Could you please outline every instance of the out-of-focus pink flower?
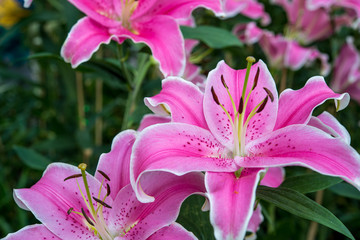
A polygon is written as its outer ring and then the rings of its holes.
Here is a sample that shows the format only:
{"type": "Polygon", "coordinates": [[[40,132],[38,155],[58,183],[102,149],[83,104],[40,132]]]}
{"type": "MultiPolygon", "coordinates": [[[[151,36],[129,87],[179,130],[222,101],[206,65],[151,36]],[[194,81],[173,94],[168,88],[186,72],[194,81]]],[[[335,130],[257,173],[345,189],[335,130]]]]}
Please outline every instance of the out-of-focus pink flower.
{"type": "Polygon", "coordinates": [[[338,56],[334,64],[334,68],[333,75],[331,83],[331,88],[335,91],[347,92],[350,94],[351,98],[355,100],[360,104],[360,55],[353,43],[353,38],[348,37],[346,44],[342,47],[338,56]]]}
{"type": "Polygon", "coordinates": [[[147,44],[150,48],[154,57],[160,64],[160,70],[165,76],[182,76],[185,66],[185,58],[184,41],[177,21],[185,21],[190,17],[192,10],[198,7],[204,7],[212,9],[216,12],[221,12],[219,1],[205,0],[197,0],[193,1],[183,0],[176,1],[160,0],[120,0],[112,1],[100,0],[96,1],[90,0],[69,0],[70,2],[87,15],[76,23],[71,30],[62,48],[61,53],[65,60],[71,63],[74,68],[81,63],[87,61],[102,43],[108,43],[112,40],[116,41],[120,44],[126,39],[130,39],[137,43],[140,42],[147,44]]]}
{"type": "MultiPolygon", "coordinates": [[[[133,149],[131,165],[131,183],[141,201],[147,202],[155,200],[143,191],[141,184],[143,175],[159,171],[171,172],[176,175],[182,175],[191,172],[205,171],[205,184],[208,194],[210,206],[210,219],[217,239],[243,239],[253,213],[255,198],[255,191],[260,179],[260,174],[268,168],[292,165],[307,167],[326,175],[339,176],[360,189],[360,155],[339,137],[334,137],[327,132],[308,124],[314,108],[328,99],[334,99],[339,109],[345,108],[349,101],[349,94],[335,94],[326,84],[322,77],[314,77],[308,80],[307,84],[300,90],[287,89],[278,97],[276,86],[264,62],[260,61],[246,70],[233,70],[223,62],[219,62],[216,69],[209,73],[204,93],[193,84],[179,78],[168,78],[163,81],[162,90],[159,94],[145,100],[146,104],[153,112],[165,115],[171,113],[172,122],[151,126],[143,130],[138,136],[133,149]]],[[[255,226],[262,220],[254,216],[255,226]]],[[[282,181],[278,179],[271,184],[277,185],[282,181]]]]}
{"type": "Polygon", "coordinates": [[[263,4],[260,3],[255,0],[220,0],[222,3],[223,13],[224,11],[224,17],[229,18],[227,17],[232,17],[240,13],[241,14],[253,19],[261,19],[262,24],[266,25],[270,23],[271,19],[269,15],[265,12],[263,4]]]}
{"type": "Polygon", "coordinates": [[[347,26],[355,28],[359,28],[360,10],[360,1],[356,0],[306,0],[306,5],[308,9],[313,10],[322,9],[326,9],[330,14],[333,9],[341,8],[344,11],[340,14],[335,14],[334,19],[335,30],[343,26],[347,26]]]}
{"type": "Polygon", "coordinates": [[[277,69],[288,68],[294,70],[298,70],[304,66],[312,64],[316,59],[321,61],[321,75],[327,75],[330,70],[330,66],[328,63],[328,56],[320,52],[315,47],[303,47],[295,40],[286,38],[280,34],[276,35],[269,31],[258,28],[255,23],[251,22],[252,23],[237,25],[234,29],[234,33],[239,37],[241,41],[251,45],[258,42],[265,54],[271,66],[277,69]]]}
{"type": "Polygon", "coordinates": [[[86,164],[80,164],[79,168],[63,163],[56,163],[49,165],[41,179],[29,189],[18,189],[14,191],[14,197],[19,206],[34,213],[35,217],[44,224],[25,227],[14,234],[10,234],[4,239],[9,240],[27,239],[31,240],[46,239],[89,239],[93,240],[100,239],[106,240],[119,239],[196,239],[194,235],[175,223],[181,204],[186,197],[197,192],[204,194],[205,190],[203,174],[187,174],[185,178],[176,176],[172,174],[163,172],[153,173],[147,176],[143,185],[147,190],[156,195],[159,200],[149,204],[144,204],[138,201],[130,184],[129,174],[130,170],[130,155],[136,135],[135,131],[130,130],[122,132],[113,141],[111,152],[101,155],[95,177],[85,172],[86,164]]]}
{"type": "Polygon", "coordinates": [[[360,18],[360,1],[356,0],[306,0],[307,7],[311,10],[314,10],[320,8],[324,8],[329,9],[338,7],[343,8],[354,11],[357,15],[358,18],[360,18]]]}
{"type": "Polygon", "coordinates": [[[285,9],[288,19],[288,27],[286,35],[291,38],[295,39],[301,44],[308,44],[318,40],[322,40],[328,38],[332,34],[334,30],[331,21],[329,13],[324,9],[320,8],[321,9],[310,10],[307,6],[305,0],[272,0],[273,3],[280,5],[285,9]]]}

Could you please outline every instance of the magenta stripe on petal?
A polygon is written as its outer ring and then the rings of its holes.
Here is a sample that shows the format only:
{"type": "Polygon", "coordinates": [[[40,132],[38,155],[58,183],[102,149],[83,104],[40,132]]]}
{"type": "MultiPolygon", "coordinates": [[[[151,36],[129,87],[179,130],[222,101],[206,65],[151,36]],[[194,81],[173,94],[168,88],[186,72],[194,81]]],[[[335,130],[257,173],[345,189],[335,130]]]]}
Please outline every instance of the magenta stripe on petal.
{"type": "Polygon", "coordinates": [[[220,155],[226,152],[223,147],[213,136],[210,132],[202,128],[182,123],[167,123],[151,126],[143,130],[138,136],[137,140],[134,145],[130,169],[130,176],[133,187],[142,201],[152,201],[148,196],[144,195],[139,184],[141,175],[145,172],[160,170],[170,172],[177,175],[182,175],[189,172],[198,171],[208,171],[233,172],[237,170],[234,160],[220,155]]]}
{"type": "Polygon", "coordinates": [[[267,136],[250,143],[247,147],[247,152],[249,157],[244,157],[239,160],[238,164],[244,167],[265,167],[288,166],[304,166],[325,175],[337,176],[342,178],[360,189],[360,155],[350,146],[340,138],[335,138],[319,129],[305,125],[292,125],[278,130],[272,133],[267,136]]]}

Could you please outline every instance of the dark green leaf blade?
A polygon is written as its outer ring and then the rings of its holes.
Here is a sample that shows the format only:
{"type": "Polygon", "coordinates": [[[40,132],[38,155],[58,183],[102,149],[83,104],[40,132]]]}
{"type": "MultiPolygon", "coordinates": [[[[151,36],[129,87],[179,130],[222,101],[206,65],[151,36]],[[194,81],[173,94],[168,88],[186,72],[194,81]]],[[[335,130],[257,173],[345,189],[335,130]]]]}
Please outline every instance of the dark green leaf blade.
{"type": "Polygon", "coordinates": [[[306,174],[287,178],[282,184],[281,187],[289,188],[304,194],[306,193],[315,192],[332,186],[342,181],[342,179],[335,177],[323,175],[316,173],[309,173],[311,174],[306,174]]]}
{"type": "Polygon", "coordinates": [[[360,200],[360,191],[356,189],[356,188],[351,185],[347,183],[343,182],[335,185],[328,189],[331,191],[341,196],[347,197],[355,199],[360,200]]]}
{"type": "Polygon", "coordinates": [[[185,39],[194,39],[199,40],[207,44],[210,48],[219,49],[220,49],[232,46],[239,46],[239,47],[243,46],[242,42],[234,35],[230,32],[224,29],[211,26],[199,26],[194,28],[183,26],[181,26],[181,30],[185,39]]]}
{"type": "Polygon", "coordinates": [[[45,169],[51,162],[49,159],[43,156],[35,151],[31,149],[19,146],[15,146],[13,147],[18,156],[22,161],[25,164],[29,167],[33,169],[40,170],[45,170],[45,169]]]}
{"type": "Polygon", "coordinates": [[[257,190],[257,197],[260,199],[271,203],[278,207],[295,215],[309,220],[317,222],[334,230],[354,240],[355,239],[350,232],[342,222],[334,215],[328,210],[314,201],[310,199],[304,195],[294,190],[286,188],[278,187],[280,188],[272,188],[264,186],[259,186],[257,190]]]}

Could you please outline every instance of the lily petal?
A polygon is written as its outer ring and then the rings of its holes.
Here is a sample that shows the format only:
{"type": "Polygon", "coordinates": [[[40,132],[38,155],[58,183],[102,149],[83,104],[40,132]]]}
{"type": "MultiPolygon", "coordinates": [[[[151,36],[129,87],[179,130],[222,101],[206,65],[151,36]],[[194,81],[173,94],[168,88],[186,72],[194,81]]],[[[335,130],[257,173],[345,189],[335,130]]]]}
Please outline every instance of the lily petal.
{"type": "Polygon", "coordinates": [[[259,228],[261,223],[263,222],[264,218],[262,214],[261,213],[261,206],[262,205],[258,204],[255,210],[254,210],[248,225],[247,230],[248,231],[252,232],[255,235],[259,228]]]}
{"type": "Polygon", "coordinates": [[[193,194],[200,194],[204,195],[205,190],[204,181],[204,175],[201,173],[190,173],[180,177],[166,172],[154,172],[144,175],[142,181],[142,186],[144,191],[154,196],[155,201],[150,203],[140,203],[130,185],[122,189],[113,203],[113,207],[121,210],[117,212],[112,211],[109,217],[110,228],[114,232],[126,232],[126,236],[136,236],[136,239],[145,239],[158,230],[173,223],[176,219],[179,213],[182,202],[189,196],[193,194]]]}
{"type": "Polygon", "coordinates": [[[154,200],[145,194],[141,188],[140,183],[143,183],[141,177],[144,172],[159,171],[166,171],[178,175],[182,175],[189,172],[198,171],[210,171],[235,172],[238,168],[232,159],[223,158],[218,154],[223,152],[223,147],[213,136],[210,132],[202,128],[182,123],[166,123],[151,126],[145,129],[137,136],[137,140],[134,145],[130,163],[130,175],[131,183],[139,199],[144,202],[154,200]]]}
{"type": "MultiPolygon", "coordinates": [[[[67,212],[70,208],[74,208],[74,211],[81,212],[81,208],[87,209],[86,205],[81,196],[80,191],[75,179],[64,181],[65,178],[75,174],[79,174],[80,170],[73,166],[61,163],[54,163],[49,165],[41,179],[29,189],[18,189],[14,190],[14,196],[26,206],[42,224],[61,239],[71,239],[75,236],[79,239],[92,239],[94,240],[99,239],[90,232],[84,223],[84,218],[76,214],[68,214],[67,212]]],[[[87,176],[90,192],[97,194],[100,188],[100,182],[88,174],[87,176]]],[[[79,186],[84,194],[86,191],[80,179],[79,186]]],[[[104,216],[108,216],[108,209],[103,209],[104,216]]],[[[101,191],[101,198],[105,197],[106,191],[101,191]]],[[[106,203],[112,204],[112,200],[107,197],[106,203]]],[[[85,210],[87,214],[91,215],[88,210],[85,210]]],[[[95,208],[97,203],[93,203],[95,208]]]]}
{"type": "Polygon", "coordinates": [[[348,105],[350,98],[347,93],[341,94],[334,93],[327,85],[323,77],[311,77],[307,82],[305,86],[301,89],[297,90],[287,89],[282,92],[279,99],[279,108],[275,128],[273,129],[278,129],[293,124],[306,124],[309,120],[311,116],[313,109],[324,102],[329,99],[334,99],[336,107],[340,110],[344,109],[348,105]],[[338,101],[340,102],[340,106],[338,106],[338,101]]]}
{"type": "Polygon", "coordinates": [[[340,137],[342,139],[348,144],[350,144],[351,140],[350,134],[349,133],[345,128],[344,126],[340,124],[334,116],[327,112],[324,112],[317,117],[311,117],[310,121],[309,121],[308,125],[316,127],[336,137],[340,137]]]}
{"type": "Polygon", "coordinates": [[[334,138],[323,131],[313,127],[301,124],[289,126],[280,129],[260,139],[252,142],[246,147],[250,157],[245,157],[238,161],[238,164],[244,167],[266,167],[289,166],[301,166],[306,167],[325,175],[336,176],[340,177],[351,184],[360,189],[360,155],[350,146],[346,142],[339,138],[334,138]]]}
{"type": "Polygon", "coordinates": [[[263,4],[256,1],[248,1],[246,8],[240,13],[250,18],[255,19],[260,19],[261,17],[261,24],[264,25],[268,25],[271,21],[270,15],[266,13],[264,9],[264,5],[263,4]]]}
{"type": "Polygon", "coordinates": [[[118,134],[113,140],[110,153],[101,154],[95,175],[95,178],[101,182],[103,179],[106,186],[106,183],[110,185],[111,192],[110,194],[113,199],[118,195],[119,190],[130,183],[130,158],[132,147],[134,143],[136,136],[136,131],[132,130],[127,130],[118,134]],[[99,170],[105,173],[110,179],[110,181],[106,180],[99,172],[99,170]]]}
{"type": "Polygon", "coordinates": [[[139,5],[133,14],[133,19],[141,18],[145,16],[164,15],[170,16],[176,19],[188,19],[191,15],[192,11],[197,8],[202,7],[206,8],[215,12],[216,13],[221,14],[221,10],[220,1],[216,0],[217,1],[211,0],[179,0],[175,1],[161,0],[148,0],[146,1],[139,1],[139,5]]]}
{"type": "Polygon", "coordinates": [[[174,223],[167,227],[162,228],[149,237],[148,240],[169,240],[167,239],[176,240],[193,240],[197,239],[194,235],[193,233],[189,232],[179,224],[175,222],[176,223],[174,223]]]}
{"type": "Polygon", "coordinates": [[[353,83],[357,80],[356,78],[357,72],[360,67],[360,55],[354,45],[354,39],[349,36],[346,40],[346,44],[343,45],[338,56],[335,61],[334,65],[334,69],[333,76],[331,83],[331,88],[335,91],[345,91],[349,85],[353,83]]]}
{"type": "Polygon", "coordinates": [[[81,11],[90,18],[100,24],[107,27],[114,27],[119,26],[122,24],[120,22],[116,20],[117,16],[114,5],[113,0],[104,1],[102,0],[69,0],[69,2],[79,9],[81,11]]]}
{"type": "Polygon", "coordinates": [[[135,43],[144,43],[149,46],[155,59],[159,62],[161,71],[165,77],[170,76],[182,76],[184,71],[186,61],[185,56],[184,40],[178,25],[174,19],[168,16],[161,15],[157,15],[151,18],[146,18],[142,21],[134,22],[132,26],[135,30],[132,32],[122,28],[111,29],[111,33],[120,37],[132,39],[135,43]]]}
{"type": "Polygon", "coordinates": [[[285,172],[284,168],[280,167],[272,167],[267,170],[265,175],[263,179],[261,181],[261,185],[267,186],[270,187],[275,188],[279,187],[284,180],[285,178],[285,172]]]}
{"type": "Polygon", "coordinates": [[[62,239],[58,237],[48,230],[44,225],[40,224],[33,224],[35,225],[30,225],[25,227],[14,233],[11,233],[6,236],[3,240],[23,240],[25,239],[30,240],[49,239],[60,240],[62,239]]]}
{"type": "Polygon", "coordinates": [[[146,114],[142,119],[140,123],[140,125],[138,129],[136,130],[141,131],[147,127],[155,124],[162,123],[168,123],[172,120],[171,119],[170,117],[166,117],[160,116],[153,114],[146,114]]]}
{"type": "Polygon", "coordinates": [[[203,112],[202,106],[203,100],[203,94],[197,86],[191,83],[180,78],[174,77],[169,77],[162,81],[162,88],[161,92],[153,97],[149,98],[145,98],[145,105],[149,107],[153,112],[160,115],[167,116],[171,114],[172,121],[177,122],[187,123],[201,127],[207,129],[207,126],[203,112]]]}
{"type": "Polygon", "coordinates": [[[61,49],[61,55],[65,61],[71,63],[73,68],[75,68],[82,63],[90,59],[93,53],[97,51],[102,43],[108,44],[112,38],[116,39],[116,37],[109,34],[107,29],[102,26],[88,17],[84,17],[77,22],[72,28],[69,33],[61,49]]]}
{"type": "Polygon", "coordinates": [[[360,17],[360,3],[356,0],[340,0],[342,1],[334,0],[307,0],[306,3],[309,9],[314,10],[312,9],[325,8],[329,9],[334,6],[337,7],[341,7],[348,8],[355,11],[358,17],[359,15],[360,17]]]}
{"type": "MultiPolygon", "coordinates": [[[[233,105],[228,93],[221,80],[223,78],[234,101],[236,112],[239,107],[242,91],[244,84],[246,69],[239,70],[235,70],[226,65],[225,61],[221,61],[214,70],[209,73],[204,96],[204,113],[209,129],[220,142],[231,150],[234,144],[233,130],[229,119],[223,110],[216,102],[213,95],[212,88],[217,96],[220,102],[229,113],[233,122],[235,114],[233,105]]],[[[252,110],[263,100],[269,95],[265,89],[272,93],[273,101],[269,100],[262,112],[252,117],[249,123],[246,134],[248,135],[247,140],[252,140],[272,130],[276,119],[277,107],[277,90],[273,79],[265,64],[261,60],[255,64],[251,68],[244,101],[252,88],[254,84],[255,76],[259,68],[259,75],[257,84],[250,96],[248,103],[246,107],[245,120],[252,110]]]]}
{"type": "Polygon", "coordinates": [[[216,239],[236,239],[240,240],[244,239],[249,222],[253,212],[256,188],[260,177],[259,174],[263,169],[245,169],[241,172],[241,176],[237,179],[234,173],[219,173],[207,172],[205,178],[205,183],[210,204],[210,220],[214,228],[216,239]]]}
{"type": "Polygon", "coordinates": [[[284,66],[288,67],[294,70],[298,70],[299,69],[308,61],[310,57],[312,52],[312,48],[305,48],[301,46],[295,41],[294,40],[292,41],[286,41],[287,45],[286,53],[284,55],[284,66]]]}

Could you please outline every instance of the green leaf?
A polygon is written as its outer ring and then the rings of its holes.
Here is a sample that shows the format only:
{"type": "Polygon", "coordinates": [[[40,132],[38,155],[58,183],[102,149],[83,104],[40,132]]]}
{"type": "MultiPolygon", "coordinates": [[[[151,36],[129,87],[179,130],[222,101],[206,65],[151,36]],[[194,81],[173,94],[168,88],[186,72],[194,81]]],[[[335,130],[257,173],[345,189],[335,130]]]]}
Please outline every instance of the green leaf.
{"type": "Polygon", "coordinates": [[[43,156],[35,151],[34,150],[19,146],[14,146],[13,148],[17,154],[18,156],[22,161],[25,164],[29,167],[33,169],[40,170],[45,170],[45,169],[51,162],[49,159],[43,156]]]}
{"type": "Polygon", "coordinates": [[[45,59],[49,58],[58,60],[63,61],[63,60],[59,55],[47,52],[41,52],[43,53],[39,53],[33,54],[28,56],[27,59],[31,60],[32,59],[45,59]]]}
{"type": "Polygon", "coordinates": [[[355,239],[350,232],[342,222],[334,215],[328,210],[314,201],[310,199],[304,195],[294,190],[286,188],[281,187],[277,188],[271,188],[264,186],[259,186],[257,190],[257,197],[260,199],[271,203],[278,207],[295,215],[309,220],[314,221],[319,223],[343,234],[351,239],[355,240],[355,239]]]}
{"type": "Polygon", "coordinates": [[[193,233],[199,240],[215,240],[214,234],[214,230],[209,220],[209,211],[200,211],[203,205],[205,200],[203,196],[196,195],[192,195],[187,198],[182,204],[180,213],[176,221],[179,223],[189,231],[193,233]],[[196,224],[193,223],[196,222],[196,224]]]}
{"type": "Polygon", "coordinates": [[[281,187],[292,189],[304,194],[306,193],[315,192],[329,187],[341,182],[343,180],[342,179],[335,177],[328,176],[315,173],[310,173],[312,174],[306,174],[287,178],[282,184],[281,187]]]}
{"type": "Polygon", "coordinates": [[[183,26],[181,26],[181,30],[185,39],[194,39],[199,40],[207,44],[210,48],[219,49],[220,49],[232,46],[239,46],[239,47],[243,46],[242,42],[235,36],[230,32],[222,28],[219,28],[211,26],[199,26],[194,28],[183,26]]]}
{"type": "Polygon", "coordinates": [[[347,197],[355,199],[360,200],[360,191],[351,185],[347,183],[343,182],[344,183],[339,183],[329,188],[329,190],[341,196],[347,197]]]}

